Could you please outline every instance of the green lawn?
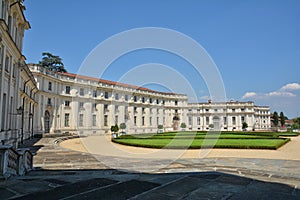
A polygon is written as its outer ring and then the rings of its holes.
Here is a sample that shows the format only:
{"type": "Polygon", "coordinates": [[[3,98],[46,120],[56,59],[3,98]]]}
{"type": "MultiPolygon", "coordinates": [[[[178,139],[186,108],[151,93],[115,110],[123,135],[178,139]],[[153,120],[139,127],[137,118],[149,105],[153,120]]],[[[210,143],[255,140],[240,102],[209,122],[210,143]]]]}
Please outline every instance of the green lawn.
{"type": "Polygon", "coordinates": [[[121,144],[140,147],[155,148],[183,149],[186,148],[194,149],[205,148],[226,148],[249,149],[277,149],[289,141],[291,140],[287,138],[280,138],[280,134],[274,133],[256,133],[234,132],[225,132],[220,134],[210,133],[183,132],[182,132],[174,133],[170,133],[150,134],[128,135],[122,136],[111,141],[121,144]]]}

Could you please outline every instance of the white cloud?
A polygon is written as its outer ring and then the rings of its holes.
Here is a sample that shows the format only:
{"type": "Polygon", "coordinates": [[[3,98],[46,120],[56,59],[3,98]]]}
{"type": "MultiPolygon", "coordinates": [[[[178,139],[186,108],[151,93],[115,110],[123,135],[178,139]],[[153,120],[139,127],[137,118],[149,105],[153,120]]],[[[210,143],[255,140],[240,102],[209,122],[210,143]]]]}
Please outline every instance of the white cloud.
{"type": "Polygon", "coordinates": [[[291,84],[287,84],[280,89],[282,91],[289,91],[296,90],[300,90],[300,84],[298,83],[289,83],[291,84]]]}
{"type": "Polygon", "coordinates": [[[286,92],[276,91],[275,92],[271,92],[267,94],[266,95],[266,96],[273,97],[295,97],[296,95],[290,92],[286,92]]]}
{"type": "Polygon", "coordinates": [[[254,97],[258,95],[254,92],[246,92],[242,98],[243,99],[253,98],[254,97]]]}
{"type": "Polygon", "coordinates": [[[264,93],[251,92],[247,92],[243,95],[241,99],[243,100],[247,100],[254,101],[256,105],[263,105],[270,106],[271,110],[274,111],[283,111],[286,115],[290,117],[294,117],[299,116],[300,111],[298,105],[300,101],[300,96],[298,92],[300,91],[300,84],[296,83],[291,83],[283,86],[281,88],[277,90],[264,93]]]}
{"type": "Polygon", "coordinates": [[[211,97],[207,96],[202,96],[198,98],[201,100],[207,100],[211,99],[211,97]]]}

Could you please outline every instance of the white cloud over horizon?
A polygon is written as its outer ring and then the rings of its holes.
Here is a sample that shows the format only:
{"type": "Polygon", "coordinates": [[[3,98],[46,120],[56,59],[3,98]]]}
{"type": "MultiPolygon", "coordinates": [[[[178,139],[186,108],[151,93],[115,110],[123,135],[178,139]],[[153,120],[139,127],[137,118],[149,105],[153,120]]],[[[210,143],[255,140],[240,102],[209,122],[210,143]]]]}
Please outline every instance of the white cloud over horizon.
{"type": "Polygon", "coordinates": [[[255,102],[255,104],[260,105],[265,105],[270,106],[272,112],[273,111],[283,111],[287,116],[292,118],[295,117],[299,116],[300,112],[299,101],[300,103],[300,84],[298,83],[290,83],[283,86],[279,89],[275,91],[271,91],[266,93],[262,93],[251,91],[245,93],[241,98],[241,100],[250,100],[255,102]]]}
{"type": "Polygon", "coordinates": [[[280,89],[282,91],[289,91],[300,90],[300,84],[298,83],[289,83],[291,84],[287,84],[280,89]]]}

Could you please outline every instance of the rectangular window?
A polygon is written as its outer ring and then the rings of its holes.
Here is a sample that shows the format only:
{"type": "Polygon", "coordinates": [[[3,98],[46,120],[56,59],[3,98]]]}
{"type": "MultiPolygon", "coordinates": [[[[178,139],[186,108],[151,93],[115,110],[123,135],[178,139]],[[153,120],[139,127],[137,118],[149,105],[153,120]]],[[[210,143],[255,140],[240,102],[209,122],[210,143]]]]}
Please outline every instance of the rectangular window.
{"type": "Polygon", "coordinates": [[[104,115],[104,126],[108,126],[108,115],[104,115]]]}
{"type": "Polygon", "coordinates": [[[51,106],[51,98],[48,98],[47,103],[48,106],[51,106]]]}
{"type": "Polygon", "coordinates": [[[96,99],[97,95],[97,91],[95,90],[93,90],[93,97],[95,97],[96,99]]]}
{"type": "Polygon", "coordinates": [[[70,106],[70,101],[65,101],[65,106],[68,107],[70,106]]]}
{"type": "Polygon", "coordinates": [[[153,100],[152,102],[152,97],[151,99],[150,97],[149,101],[152,105],[153,100]]]}
{"type": "Polygon", "coordinates": [[[92,126],[96,126],[96,115],[92,115],[92,126]]]}
{"type": "Polygon", "coordinates": [[[149,120],[150,126],[152,126],[152,117],[150,117],[149,120]]]}
{"type": "Polygon", "coordinates": [[[64,119],[65,117],[64,121],[64,125],[65,127],[69,127],[69,120],[70,114],[69,113],[65,113],[65,115],[64,119]]]}
{"type": "Polygon", "coordinates": [[[206,112],[209,112],[209,109],[205,109],[206,112]]]}
{"type": "Polygon", "coordinates": [[[108,105],[106,104],[104,104],[104,112],[108,112],[108,105]]]}
{"type": "Polygon", "coordinates": [[[125,95],[125,101],[128,101],[128,95],[125,95]]]}
{"type": "Polygon", "coordinates": [[[84,108],[84,103],[83,102],[79,102],[79,108],[82,109],[84,108]]]}
{"type": "Polygon", "coordinates": [[[10,57],[6,56],[5,63],[5,71],[9,72],[9,58],[10,57]]]}
{"type": "Polygon", "coordinates": [[[84,89],[82,88],[80,88],[80,96],[84,96],[84,89]]]}
{"type": "Polygon", "coordinates": [[[145,108],[142,108],[142,113],[145,114],[145,108]]]}
{"type": "Polygon", "coordinates": [[[232,124],[235,125],[236,125],[236,117],[232,117],[232,124]]]}
{"type": "Polygon", "coordinates": [[[118,115],[116,115],[115,118],[115,124],[118,124],[118,115]]]}
{"type": "Polygon", "coordinates": [[[15,63],[13,65],[12,72],[14,79],[16,76],[17,64],[15,63]]]}
{"type": "Polygon", "coordinates": [[[105,92],[104,94],[104,98],[107,99],[109,98],[109,96],[108,92],[105,92]]]}
{"type": "Polygon", "coordinates": [[[65,94],[70,94],[70,90],[71,90],[70,86],[66,86],[65,92],[67,93],[65,94]]]}
{"type": "Polygon", "coordinates": [[[137,124],[137,118],[138,117],[134,116],[134,126],[138,125],[137,124]]]}
{"type": "Polygon", "coordinates": [[[156,99],[156,104],[159,104],[159,99],[156,99]]]}
{"type": "Polygon", "coordinates": [[[232,109],[232,112],[235,112],[236,110],[237,109],[232,109]]]}
{"type": "Polygon", "coordinates": [[[145,117],[142,117],[142,126],[145,126],[145,117]]]}
{"type": "Polygon", "coordinates": [[[142,103],[145,103],[145,97],[142,97],[142,103]]]}
{"type": "Polygon", "coordinates": [[[224,117],[223,119],[224,125],[227,125],[227,117],[224,117]]]}
{"type": "Polygon", "coordinates": [[[176,107],[178,105],[178,101],[176,99],[175,104],[176,107]]]}
{"type": "Polygon", "coordinates": [[[201,118],[199,117],[197,117],[197,125],[200,125],[201,123],[201,118]]]}
{"type": "Polygon", "coordinates": [[[119,96],[116,92],[115,96],[115,100],[119,100],[119,96]]]}
{"type": "Polygon", "coordinates": [[[97,111],[97,103],[93,103],[93,111],[97,111]]]}
{"type": "Polygon", "coordinates": [[[189,123],[188,121],[188,124],[192,126],[193,125],[192,121],[192,117],[190,115],[188,118],[189,123]]]}
{"type": "Polygon", "coordinates": [[[137,102],[137,98],[138,97],[134,96],[134,102],[137,102]]]}
{"type": "Polygon", "coordinates": [[[115,113],[118,113],[119,111],[119,106],[117,104],[115,107],[115,113]]]}
{"type": "Polygon", "coordinates": [[[243,115],[241,118],[242,123],[243,122],[245,122],[245,117],[243,115]]]}
{"type": "Polygon", "coordinates": [[[209,117],[206,117],[206,125],[209,125],[209,117]]]}
{"type": "Polygon", "coordinates": [[[134,107],[134,112],[136,115],[137,111],[137,107],[134,107]]]}
{"type": "Polygon", "coordinates": [[[48,90],[51,91],[52,89],[52,82],[49,82],[48,85],[48,90]]]}
{"type": "Polygon", "coordinates": [[[79,117],[79,126],[83,126],[83,114],[80,114],[79,117]]]}
{"type": "Polygon", "coordinates": [[[2,117],[1,126],[1,130],[4,130],[5,128],[5,111],[7,104],[6,106],[6,102],[7,98],[6,100],[6,95],[4,92],[3,96],[2,109],[2,117]]]}

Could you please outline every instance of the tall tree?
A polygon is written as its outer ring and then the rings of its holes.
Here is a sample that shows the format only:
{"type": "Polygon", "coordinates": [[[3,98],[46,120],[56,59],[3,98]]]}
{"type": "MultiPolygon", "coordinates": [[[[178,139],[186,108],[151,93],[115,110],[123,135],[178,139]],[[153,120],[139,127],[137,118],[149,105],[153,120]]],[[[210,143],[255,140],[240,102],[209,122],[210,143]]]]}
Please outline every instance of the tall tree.
{"type": "Polygon", "coordinates": [[[280,112],[280,118],[281,126],[284,126],[285,124],[285,117],[283,112],[280,112]]]}
{"type": "Polygon", "coordinates": [[[39,61],[39,65],[40,65],[46,68],[51,71],[58,72],[67,72],[67,71],[64,67],[64,65],[61,58],[58,56],[52,55],[51,53],[47,52],[43,52],[42,55],[43,57],[41,61],[39,61]]]}
{"type": "Polygon", "coordinates": [[[278,113],[275,111],[273,114],[273,122],[276,128],[278,125],[278,113]]]}

